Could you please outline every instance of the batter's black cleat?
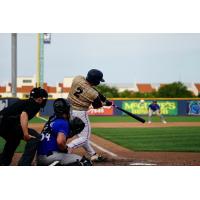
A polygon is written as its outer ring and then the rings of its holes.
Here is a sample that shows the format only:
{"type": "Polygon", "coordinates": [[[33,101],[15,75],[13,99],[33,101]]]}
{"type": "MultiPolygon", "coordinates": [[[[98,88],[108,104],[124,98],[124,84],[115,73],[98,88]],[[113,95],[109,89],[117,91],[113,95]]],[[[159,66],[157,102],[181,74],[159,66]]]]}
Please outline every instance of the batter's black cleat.
{"type": "Polygon", "coordinates": [[[84,155],[80,161],[81,165],[84,166],[92,166],[93,165],[91,160],[87,159],[84,155]]]}
{"type": "Polygon", "coordinates": [[[102,162],[106,161],[106,158],[102,156],[97,154],[96,152],[93,156],[91,156],[90,160],[93,162],[102,162]]]}

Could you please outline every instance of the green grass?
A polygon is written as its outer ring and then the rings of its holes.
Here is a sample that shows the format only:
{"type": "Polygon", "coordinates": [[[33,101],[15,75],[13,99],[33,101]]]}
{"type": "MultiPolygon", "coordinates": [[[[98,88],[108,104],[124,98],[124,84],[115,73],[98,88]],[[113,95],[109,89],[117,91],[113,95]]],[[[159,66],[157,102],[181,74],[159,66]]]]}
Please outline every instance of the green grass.
{"type": "MultiPolygon", "coordinates": [[[[137,122],[136,120],[128,116],[91,116],[89,117],[91,122],[137,122]]],[[[166,116],[165,118],[167,122],[200,122],[200,116],[166,116]]],[[[160,122],[160,118],[156,116],[153,116],[152,119],[153,122],[160,122]]],[[[146,116],[143,118],[147,120],[148,119],[146,116]]]]}
{"type": "MultiPolygon", "coordinates": [[[[30,119],[30,123],[43,123],[46,122],[42,119],[37,117],[34,117],[31,121],[30,119]]],[[[48,119],[47,117],[46,119],[48,119]]]]}
{"type": "MultiPolygon", "coordinates": [[[[111,141],[124,147],[130,149],[134,151],[154,151],[189,152],[200,152],[200,127],[168,127],[166,128],[121,128],[117,129],[109,128],[95,128],[92,130],[93,134],[97,135],[111,141]]],[[[25,142],[22,140],[16,152],[23,152],[25,142]]],[[[0,152],[2,152],[5,141],[0,137],[0,152]]]]}
{"type": "Polygon", "coordinates": [[[171,127],[169,128],[150,128],[146,129],[140,128],[131,128],[127,129],[121,128],[122,129],[100,128],[102,129],[97,128],[93,129],[93,133],[97,135],[113,142],[129,149],[136,151],[160,151],[183,152],[200,152],[200,127],[171,127]]]}
{"type": "MultiPolygon", "coordinates": [[[[128,116],[91,116],[89,117],[91,122],[136,122],[138,121],[128,116]]],[[[168,116],[164,118],[168,121],[166,122],[200,122],[200,116],[168,116]]],[[[32,123],[44,123],[45,121],[39,118],[35,117],[29,122],[32,123]]],[[[160,122],[160,118],[156,116],[153,116],[152,119],[153,122],[160,122]]],[[[144,119],[148,120],[148,119],[145,115],[144,119]]],[[[47,119],[48,119],[48,117],[44,117],[47,119]]]]}
{"type": "MultiPolygon", "coordinates": [[[[135,128],[122,129],[99,128],[93,129],[93,133],[111,141],[115,143],[135,151],[179,151],[200,152],[200,127],[171,127],[169,128],[135,128]]],[[[128,116],[90,116],[90,121],[93,122],[137,122],[137,121],[128,116]]],[[[200,117],[192,116],[183,116],[175,117],[170,116],[165,118],[169,122],[200,122],[200,117]]],[[[17,152],[23,152],[25,142],[23,140],[17,149],[17,152]]],[[[44,123],[45,121],[38,118],[31,119],[31,123],[44,123]]],[[[0,136],[0,153],[2,150],[5,142],[0,136]]],[[[152,119],[153,122],[160,121],[160,120],[156,115],[152,119]]]]}

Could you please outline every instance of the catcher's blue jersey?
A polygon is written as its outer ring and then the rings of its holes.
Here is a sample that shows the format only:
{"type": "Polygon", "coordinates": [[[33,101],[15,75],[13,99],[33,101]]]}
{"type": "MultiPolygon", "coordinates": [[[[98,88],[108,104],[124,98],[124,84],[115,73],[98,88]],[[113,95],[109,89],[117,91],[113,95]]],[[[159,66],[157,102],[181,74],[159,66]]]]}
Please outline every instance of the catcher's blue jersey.
{"type": "MultiPolygon", "coordinates": [[[[39,154],[37,155],[48,155],[50,152],[55,151],[59,151],[59,149],[57,143],[57,137],[59,132],[64,133],[66,137],[68,137],[70,133],[70,129],[69,122],[63,119],[57,118],[59,119],[56,119],[51,122],[50,123],[50,130],[46,131],[43,132],[43,138],[39,145],[37,153],[39,154]]],[[[45,126],[46,126],[48,122],[47,122],[45,126]]]]}

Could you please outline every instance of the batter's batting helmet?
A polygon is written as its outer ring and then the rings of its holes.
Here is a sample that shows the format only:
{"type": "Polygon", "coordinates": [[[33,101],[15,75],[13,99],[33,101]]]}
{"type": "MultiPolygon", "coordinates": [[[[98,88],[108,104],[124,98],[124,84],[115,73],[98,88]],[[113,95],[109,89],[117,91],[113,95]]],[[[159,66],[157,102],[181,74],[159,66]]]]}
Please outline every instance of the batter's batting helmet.
{"type": "Polygon", "coordinates": [[[69,115],[70,111],[70,104],[66,100],[62,98],[59,98],[55,100],[53,106],[55,115],[59,117],[62,117],[63,114],[65,114],[69,115]]]}
{"type": "Polygon", "coordinates": [[[88,71],[87,75],[86,80],[93,85],[95,85],[95,86],[100,84],[100,82],[105,82],[105,80],[103,78],[103,74],[100,70],[94,69],[90,69],[92,70],[88,71]]]}

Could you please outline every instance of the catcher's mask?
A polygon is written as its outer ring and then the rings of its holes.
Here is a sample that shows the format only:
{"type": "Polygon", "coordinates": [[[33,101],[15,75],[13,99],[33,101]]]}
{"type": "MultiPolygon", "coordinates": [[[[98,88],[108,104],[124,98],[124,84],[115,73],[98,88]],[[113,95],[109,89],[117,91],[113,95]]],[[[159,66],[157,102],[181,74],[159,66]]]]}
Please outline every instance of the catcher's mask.
{"type": "Polygon", "coordinates": [[[43,100],[41,104],[40,105],[41,108],[44,108],[48,99],[48,94],[46,90],[41,88],[42,87],[35,87],[37,88],[33,88],[30,93],[30,99],[36,99],[41,97],[43,100]]]}
{"type": "Polygon", "coordinates": [[[103,74],[100,70],[96,69],[90,69],[92,70],[88,71],[86,78],[87,81],[93,85],[97,86],[98,84],[99,86],[100,82],[105,82],[105,80],[103,78],[103,74]]]}
{"type": "Polygon", "coordinates": [[[62,114],[67,114],[68,118],[69,117],[70,111],[70,105],[67,100],[66,100],[62,98],[59,98],[55,100],[53,106],[55,115],[58,117],[62,117],[64,115],[62,114]]]}

